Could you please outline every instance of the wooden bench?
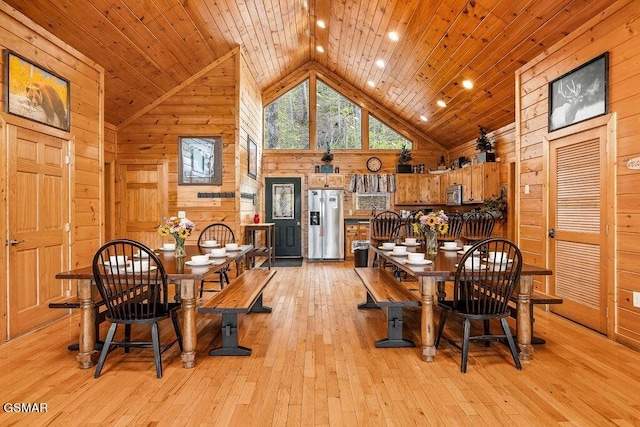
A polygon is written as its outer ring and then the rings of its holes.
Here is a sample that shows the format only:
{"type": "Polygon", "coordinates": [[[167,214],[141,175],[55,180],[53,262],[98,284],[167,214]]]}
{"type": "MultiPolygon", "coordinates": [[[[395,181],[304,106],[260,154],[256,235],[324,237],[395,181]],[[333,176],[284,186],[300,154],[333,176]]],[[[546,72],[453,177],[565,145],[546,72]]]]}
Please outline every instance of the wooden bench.
{"type": "MultiPolygon", "coordinates": [[[[531,344],[543,344],[547,341],[539,337],[534,337],[534,313],[533,309],[535,304],[562,304],[563,300],[562,298],[553,296],[539,291],[533,290],[531,296],[530,301],[531,337],[531,344]]],[[[517,310],[515,305],[509,306],[510,312],[510,316],[513,318],[517,318],[517,310]]],[[[513,304],[517,303],[517,293],[512,293],[510,300],[513,304]]]]}
{"type": "Polygon", "coordinates": [[[210,356],[225,355],[249,356],[252,349],[238,345],[238,313],[259,312],[267,313],[273,310],[263,305],[263,290],[275,274],[277,270],[253,269],[244,272],[228,284],[220,291],[198,308],[199,313],[222,313],[221,329],[222,337],[222,346],[209,351],[210,356]]]}
{"type": "MultiPolygon", "coordinates": [[[[101,310],[104,306],[104,304],[99,296],[94,301],[94,327],[96,340],[100,335],[100,324],[105,321],[107,313],[106,310],[101,310]]],[[[80,308],[81,304],[76,297],[71,297],[66,299],[49,303],[48,306],[51,309],[63,309],[67,310],[80,308]]],[[[75,343],[68,346],[68,350],[79,350],[79,343],[75,343]]],[[[96,342],[96,349],[101,349],[103,342],[98,340],[96,342]]]]}
{"type": "Polygon", "coordinates": [[[413,341],[403,338],[403,328],[402,311],[403,307],[418,306],[421,304],[419,296],[413,293],[406,288],[396,279],[392,273],[384,269],[376,268],[359,267],[354,269],[361,280],[366,289],[367,297],[367,302],[358,305],[358,309],[387,307],[387,338],[382,339],[375,342],[375,346],[380,348],[403,347],[414,347],[415,345],[413,341]]]}

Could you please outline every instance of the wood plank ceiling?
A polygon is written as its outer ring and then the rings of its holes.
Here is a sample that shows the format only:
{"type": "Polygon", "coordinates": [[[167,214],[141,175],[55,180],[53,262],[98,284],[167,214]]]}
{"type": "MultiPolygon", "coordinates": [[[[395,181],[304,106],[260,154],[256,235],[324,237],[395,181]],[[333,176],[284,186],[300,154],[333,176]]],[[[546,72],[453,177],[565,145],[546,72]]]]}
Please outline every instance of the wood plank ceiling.
{"type": "Polygon", "coordinates": [[[314,61],[349,83],[414,127],[417,133],[448,148],[477,137],[477,125],[493,130],[514,122],[514,71],[613,3],[609,0],[251,0],[241,2],[234,0],[84,0],[78,3],[67,0],[4,0],[9,4],[106,69],[105,117],[107,122],[118,125],[191,76],[238,45],[243,47],[248,64],[260,88],[265,90],[310,61],[314,61]],[[474,89],[465,90],[460,83],[466,78],[474,82],[474,89]],[[398,32],[399,42],[388,38],[389,31],[398,32]],[[439,99],[447,103],[445,109],[435,105],[439,99]],[[326,28],[319,28],[316,20],[324,20],[326,28]],[[386,63],[383,69],[375,64],[379,59],[386,63]],[[315,46],[323,46],[324,52],[319,52],[315,46]]]}

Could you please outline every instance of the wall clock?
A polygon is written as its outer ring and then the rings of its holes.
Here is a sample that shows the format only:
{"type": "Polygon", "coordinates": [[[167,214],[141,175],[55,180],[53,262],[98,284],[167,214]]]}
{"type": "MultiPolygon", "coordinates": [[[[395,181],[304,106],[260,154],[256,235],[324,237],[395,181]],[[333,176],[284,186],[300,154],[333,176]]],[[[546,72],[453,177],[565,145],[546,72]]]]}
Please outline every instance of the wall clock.
{"type": "Polygon", "coordinates": [[[382,166],[382,164],[381,160],[377,157],[370,157],[367,161],[366,165],[368,170],[372,172],[376,172],[380,170],[382,166]]]}

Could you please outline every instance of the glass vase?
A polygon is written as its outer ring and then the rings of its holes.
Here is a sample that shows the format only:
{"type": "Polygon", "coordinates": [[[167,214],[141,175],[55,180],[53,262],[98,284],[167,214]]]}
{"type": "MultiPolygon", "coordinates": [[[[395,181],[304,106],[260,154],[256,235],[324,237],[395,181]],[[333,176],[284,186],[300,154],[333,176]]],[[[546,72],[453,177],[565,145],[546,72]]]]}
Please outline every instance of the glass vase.
{"type": "Polygon", "coordinates": [[[431,231],[432,230],[425,232],[425,251],[426,255],[433,255],[437,254],[437,237],[436,232],[435,230],[431,231]]]}
{"type": "Polygon", "coordinates": [[[174,235],[175,243],[175,249],[174,256],[177,258],[186,257],[185,244],[185,239],[175,236],[174,235]]]}

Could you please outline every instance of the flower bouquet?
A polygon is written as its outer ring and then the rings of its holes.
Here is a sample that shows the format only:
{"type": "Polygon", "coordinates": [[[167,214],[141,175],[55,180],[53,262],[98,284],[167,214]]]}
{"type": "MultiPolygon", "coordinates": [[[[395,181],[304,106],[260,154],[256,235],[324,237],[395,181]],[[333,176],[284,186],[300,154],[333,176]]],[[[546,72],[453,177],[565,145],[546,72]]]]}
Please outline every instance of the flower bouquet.
{"type": "Polygon", "coordinates": [[[186,252],[184,246],[186,238],[190,236],[192,232],[195,228],[195,224],[187,218],[181,218],[173,216],[165,220],[165,222],[157,227],[157,231],[160,236],[165,237],[169,235],[172,235],[175,241],[175,257],[182,257],[186,256],[186,252]]]}
{"type": "Polygon", "coordinates": [[[443,235],[447,233],[449,228],[448,222],[448,218],[442,209],[438,212],[431,212],[426,215],[419,211],[414,217],[418,220],[413,224],[414,232],[417,233],[425,234],[425,241],[426,253],[430,255],[437,253],[437,232],[443,235]]]}

